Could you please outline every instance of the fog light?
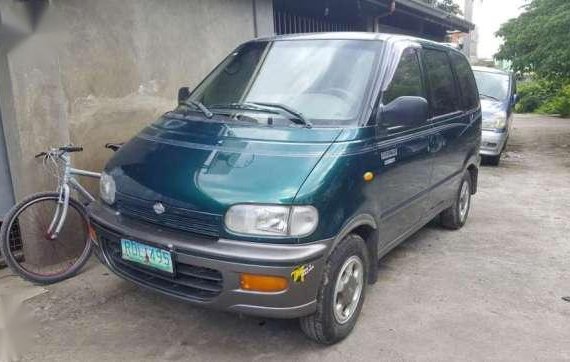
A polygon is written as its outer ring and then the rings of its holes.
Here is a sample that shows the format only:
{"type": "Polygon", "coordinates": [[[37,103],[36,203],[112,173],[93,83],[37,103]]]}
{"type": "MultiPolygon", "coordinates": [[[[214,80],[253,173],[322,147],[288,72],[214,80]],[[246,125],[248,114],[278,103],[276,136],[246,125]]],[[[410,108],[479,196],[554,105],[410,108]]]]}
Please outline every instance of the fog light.
{"type": "Polygon", "coordinates": [[[244,273],[240,275],[240,285],[241,289],[250,291],[269,292],[277,292],[285,290],[288,286],[288,282],[286,278],[282,277],[271,276],[261,275],[257,275],[244,273]]]}

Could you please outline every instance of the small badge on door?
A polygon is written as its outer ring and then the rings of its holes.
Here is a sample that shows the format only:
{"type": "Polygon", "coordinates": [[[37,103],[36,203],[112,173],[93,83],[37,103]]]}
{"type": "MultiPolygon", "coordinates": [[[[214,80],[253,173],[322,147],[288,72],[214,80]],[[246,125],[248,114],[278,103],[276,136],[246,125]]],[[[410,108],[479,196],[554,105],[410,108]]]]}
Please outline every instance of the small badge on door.
{"type": "Polygon", "coordinates": [[[396,148],[393,149],[381,152],[381,160],[384,160],[394,158],[396,157],[398,153],[398,149],[396,148]]]}

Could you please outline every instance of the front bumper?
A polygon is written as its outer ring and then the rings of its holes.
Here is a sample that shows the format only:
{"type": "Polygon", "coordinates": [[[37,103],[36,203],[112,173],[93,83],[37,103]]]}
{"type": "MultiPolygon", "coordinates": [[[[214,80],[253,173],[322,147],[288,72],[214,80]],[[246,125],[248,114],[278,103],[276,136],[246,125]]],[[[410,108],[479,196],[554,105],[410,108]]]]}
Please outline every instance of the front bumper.
{"type": "Polygon", "coordinates": [[[188,302],[201,306],[247,314],[273,318],[294,318],[312,314],[316,309],[316,298],[327,253],[333,240],[325,240],[308,244],[296,245],[269,244],[226,240],[201,239],[187,233],[163,229],[158,226],[138,221],[123,216],[108,207],[96,202],[88,207],[91,222],[97,235],[95,242],[97,255],[102,262],[117,275],[139,285],[188,302]],[[140,265],[123,260],[120,255],[120,240],[124,237],[158,247],[171,250],[175,266],[175,275],[165,275],[140,265]],[[248,291],[240,289],[240,273],[245,273],[286,277],[289,281],[288,288],[282,292],[270,293],[248,291]],[[304,282],[294,282],[291,276],[294,267],[305,265],[311,270],[304,278],[304,282]]]}
{"type": "Polygon", "coordinates": [[[490,156],[496,156],[500,155],[503,150],[508,137],[508,132],[498,132],[487,130],[483,130],[482,133],[480,152],[481,155],[490,156]]]}

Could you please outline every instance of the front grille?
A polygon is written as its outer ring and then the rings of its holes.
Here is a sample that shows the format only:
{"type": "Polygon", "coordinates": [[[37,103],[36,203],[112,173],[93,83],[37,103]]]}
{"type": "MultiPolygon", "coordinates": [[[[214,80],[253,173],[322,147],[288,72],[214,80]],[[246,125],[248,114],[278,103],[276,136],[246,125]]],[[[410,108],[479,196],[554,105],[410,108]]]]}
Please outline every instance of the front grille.
{"type": "Polygon", "coordinates": [[[168,228],[187,232],[212,238],[218,238],[221,225],[221,216],[166,205],[164,214],[156,214],[153,209],[155,202],[136,198],[121,194],[117,194],[117,200],[116,205],[117,209],[122,215],[150,223],[168,228]]]}
{"type": "Polygon", "coordinates": [[[121,252],[120,237],[108,231],[96,226],[98,239],[103,248],[106,255],[114,268],[139,282],[161,290],[167,291],[185,298],[190,297],[203,300],[214,298],[221,293],[223,286],[223,276],[218,270],[183,263],[176,261],[176,257],[173,254],[175,275],[167,275],[138,264],[122,259],[121,252]]]}

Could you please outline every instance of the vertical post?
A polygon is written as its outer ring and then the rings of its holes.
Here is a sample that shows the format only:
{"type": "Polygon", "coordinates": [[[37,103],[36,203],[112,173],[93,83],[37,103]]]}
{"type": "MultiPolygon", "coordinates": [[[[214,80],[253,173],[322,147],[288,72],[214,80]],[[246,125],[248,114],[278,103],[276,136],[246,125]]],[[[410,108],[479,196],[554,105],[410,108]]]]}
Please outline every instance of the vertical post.
{"type": "Polygon", "coordinates": [[[257,38],[258,36],[258,32],[257,15],[257,11],[256,0],[252,0],[252,4],[253,20],[253,25],[254,37],[257,38]]]}
{"type": "MultiPolygon", "coordinates": [[[[472,43],[472,36],[471,32],[469,32],[465,35],[464,40],[463,52],[469,59],[471,59],[472,53],[471,47],[472,43]]],[[[464,8],[465,18],[467,21],[472,22],[473,18],[473,1],[475,0],[465,0],[464,4],[464,8]]]]}

